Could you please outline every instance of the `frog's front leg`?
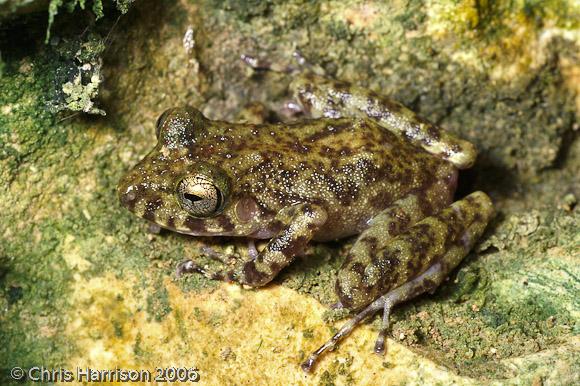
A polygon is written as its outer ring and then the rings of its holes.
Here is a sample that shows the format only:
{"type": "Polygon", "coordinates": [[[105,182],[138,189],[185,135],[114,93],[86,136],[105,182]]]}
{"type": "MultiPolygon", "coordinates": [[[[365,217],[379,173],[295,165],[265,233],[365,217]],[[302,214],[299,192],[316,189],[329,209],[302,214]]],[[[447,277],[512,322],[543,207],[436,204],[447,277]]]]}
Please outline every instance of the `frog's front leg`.
{"type": "MultiPolygon", "coordinates": [[[[457,265],[470,250],[481,235],[494,212],[492,203],[484,192],[475,192],[436,214],[425,218],[382,245],[374,244],[373,249],[373,260],[368,263],[366,255],[360,262],[355,255],[339,274],[337,281],[337,292],[342,304],[353,310],[362,310],[336,333],[332,338],[309,356],[301,367],[308,372],[323,352],[334,348],[337,343],[351,332],[355,326],[367,317],[383,309],[383,321],[375,347],[375,352],[380,353],[384,352],[384,337],[389,324],[390,312],[394,306],[425,292],[434,290],[457,265]]],[[[357,243],[363,240],[364,232],[357,243]]]]}
{"type": "Polygon", "coordinates": [[[280,212],[275,219],[286,226],[273,238],[269,242],[263,250],[257,254],[250,252],[249,258],[236,265],[233,269],[214,272],[208,272],[192,264],[189,268],[203,273],[212,279],[237,282],[254,287],[263,286],[272,280],[281,270],[292,262],[294,258],[304,250],[318,229],[326,222],[327,214],[323,208],[314,204],[297,204],[280,212]]]}

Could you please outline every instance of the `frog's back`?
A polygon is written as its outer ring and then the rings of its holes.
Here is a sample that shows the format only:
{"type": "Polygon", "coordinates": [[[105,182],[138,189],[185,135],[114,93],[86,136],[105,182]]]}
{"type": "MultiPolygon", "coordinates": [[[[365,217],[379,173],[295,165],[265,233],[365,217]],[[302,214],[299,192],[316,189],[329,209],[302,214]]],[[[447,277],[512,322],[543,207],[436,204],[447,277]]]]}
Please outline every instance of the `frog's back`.
{"type": "Polygon", "coordinates": [[[246,127],[247,133],[239,133],[245,138],[243,147],[236,152],[236,159],[223,159],[223,166],[231,171],[236,180],[237,194],[250,196],[264,208],[274,213],[295,203],[312,202],[323,206],[328,212],[328,224],[317,239],[339,238],[358,233],[367,226],[368,220],[395,201],[413,191],[421,192],[429,188],[441,174],[451,177],[455,172],[452,165],[431,155],[390,132],[371,119],[320,119],[292,124],[246,127]]]}

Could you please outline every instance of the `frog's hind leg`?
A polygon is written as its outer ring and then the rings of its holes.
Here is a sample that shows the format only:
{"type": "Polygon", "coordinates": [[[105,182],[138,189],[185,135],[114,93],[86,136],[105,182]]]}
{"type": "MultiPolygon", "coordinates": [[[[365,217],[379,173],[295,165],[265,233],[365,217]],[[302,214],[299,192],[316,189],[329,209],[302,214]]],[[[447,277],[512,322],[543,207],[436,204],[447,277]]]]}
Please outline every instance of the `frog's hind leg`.
{"type": "Polygon", "coordinates": [[[364,308],[337,332],[332,338],[311,354],[301,366],[304,371],[309,371],[325,351],[334,349],[337,343],[348,335],[361,321],[382,309],[384,311],[382,323],[375,346],[375,352],[379,354],[383,353],[386,332],[389,326],[389,319],[392,308],[398,304],[426,292],[433,291],[458,264],[471,249],[484,230],[494,213],[493,206],[488,196],[482,192],[475,192],[438,213],[420,221],[388,242],[381,250],[376,250],[377,259],[364,269],[364,276],[358,282],[366,292],[371,293],[384,288],[383,294],[364,308]],[[382,268],[380,278],[377,282],[373,279],[382,268]],[[431,240],[431,245],[426,244],[425,240],[431,240]],[[395,262],[387,265],[387,261],[395,262]],[[397,277],[395,280],[390,273],[397,277]],[[394,272],[384,271],[390,269],[394,272]],[[392,287],[389,283],[396,284],[392,287]]]}
{"type": "MultiPolygon", "coordinates": [[[[386,286],[391,285],[391,287],[402,284],[410,278],[398,272],[401,268],[397,259],[383,256],[382,253],[393,240],[397,236],[404,232],[417,223],[447,207],[453,202],[453,194],[456,188],[457,178],[457,170],[451,164],[445,163],[444,167],[432,172],[434,178],[432,183],[408,194],[402,198],[388,205],[388,207],[372,218],[348,253],[345,260],[338,273],[336,290],[339,295],[339,306],[350,309],[359,308],[383,294],[386,286]],[[392,282],[366,287],[368,283],[376,279],[377,275],[387,271],[390,279],[397,279],[392,282]],[[366,269],[375,268],[366,274],[366,269]]],[[[425,239],[424,244],[429,243],[425,239]]]]}
{"type": "Polygon", "coordinates": [[[383,317],[377,340],[376,339],[374,351],[378,354],[383,354],[385,345],[385,336],[389,326],[390,315],[393,307],[397,304],[414,297],[424,292],[429,291],[431,283],[433,289],[445,278],[448,273],[443,270],[441,263],[436,263],[425,272],[413,280],[379,298],[357,314],[352,318],[331,338],[309,356],[308,359],[301,364],[301,368],[306,372],[310,371],[317,361],[320,355],[329,350],[334,350],[336,344],[350,334],[354,328],[364,320],[382,309],[383,311],[383,317]]]}
{"type": "Polygon", "coordinates": [[[290,86],[303,111],[315,118],[323,117],[330,118],[353,117],[369,118],[376,121],[383,127],[393,133],[408,140],[417,146],[438,157],[447,160],[460,169],[470,168],[476,159],[476,149],[472,144],[449,133],[418,115],[414,112],[398,102],[365,89],[342,82],[309,73],[296,77],[290,86]]]}

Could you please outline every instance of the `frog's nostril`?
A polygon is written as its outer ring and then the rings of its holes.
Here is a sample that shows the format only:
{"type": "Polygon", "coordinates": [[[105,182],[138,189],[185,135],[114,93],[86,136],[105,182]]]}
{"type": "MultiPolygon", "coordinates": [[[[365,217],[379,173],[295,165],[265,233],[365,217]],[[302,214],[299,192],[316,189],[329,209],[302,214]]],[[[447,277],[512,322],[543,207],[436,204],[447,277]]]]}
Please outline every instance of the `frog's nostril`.
{"type": "Polygon", "coordinates": [[[125,200],[128,201],[134,201],[136,198],[136,193],[134,191],[130,191],[124,195],[125,200]]]}
{"type": "Polygon", "coordinates": [[[121,189],[119,189],[119,196],[121,203],[125,206],[130,210],[132,210],[135,206],[136,200],[137,202],[138,195],[134,186],[130,185],[125,187],[121,187],[121,189]]]}

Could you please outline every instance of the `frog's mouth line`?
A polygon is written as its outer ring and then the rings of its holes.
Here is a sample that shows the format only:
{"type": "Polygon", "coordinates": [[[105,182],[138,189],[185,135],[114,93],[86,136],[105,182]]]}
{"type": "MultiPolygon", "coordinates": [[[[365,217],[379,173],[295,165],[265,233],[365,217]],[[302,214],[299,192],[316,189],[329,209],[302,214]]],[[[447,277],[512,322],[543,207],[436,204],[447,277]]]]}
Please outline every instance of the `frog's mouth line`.
{"type": "Polygon", "coordinates": [[[220,236],[243,237],[263,239],[268,239],[273,236],[272,232],[259,229],[255,226],[237,227],[225,216],[220,216],[210,219],[199,219],[188,217],[179,224],[172,218],[166,222],[159,219],[153,223],[166,229],[180,233],[185,235],[201,237],[220,236]]]}

